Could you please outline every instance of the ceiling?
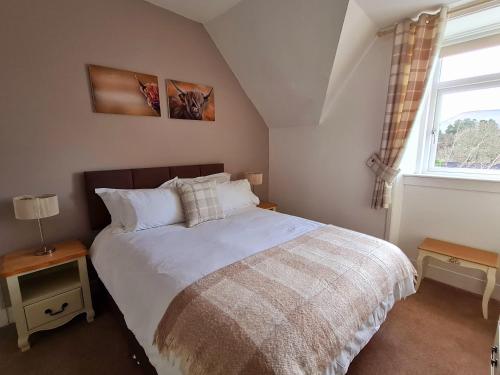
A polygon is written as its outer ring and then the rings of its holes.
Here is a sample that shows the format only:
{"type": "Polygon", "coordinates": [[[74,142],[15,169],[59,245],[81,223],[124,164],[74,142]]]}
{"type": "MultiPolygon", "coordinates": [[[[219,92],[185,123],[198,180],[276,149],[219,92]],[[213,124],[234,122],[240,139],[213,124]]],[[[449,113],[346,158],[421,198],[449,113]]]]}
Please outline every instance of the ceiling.
{"type": "MultiPolygon", "coordinates": [[[[436,8],[443,4],[457,3],[458,0],[356,0],[370,18],[380,27],[384,27],[392,24],[406,17],[412,17],[424,10],[431,10],[436,8]]],[[[466,1],[460,1],[458,3],[463,3],[466,1]]]]}
{"type": "Polygon", "coordinates": [[[255,107],[270,128],[319,125],[326,107],[326,103],[334,103],[338,90],[342,89],[342,78],[370,42],[374,39],[377,29],[394,24],[402,19],[415,16],[422,11],[435,10],[442,4],[462,4],[471,0],[371,0],[151,0],[144,0],[203,24],[255,107]],[[343,33],[345,41],[337,51],[343,33]]]}
{"type": "Polygon", "coordinates": [[[205,27],[242,87],[267,125],[271,128],[314,126],[319,124],[333,66],[338,42],[340,37],[349,0],[244,0],[224,14],[206,23],[205,27]]]}
{"type": "Polygon", "coordinates": [[[169,10],[188,18],[198,22],[204,23],[224,13],[229,9],[241,1],[242,0],[144,0],[148,2],[169,10]]]}
{"type": "MultiPolygon", "coordinates": [[[[408,17],[412,17],[421,11],[436,8],[442,4],[461,3],[465,3],[471,0],[370,0],[355,0],[363,9],[376,25],[382,27],[390,25],[403,18],[408,17]]],[[[194,20],[198,22],[205,23],[224,13],[243,0],[144,0],[151,3],[179,14],[187,18],[194,20]]]]}

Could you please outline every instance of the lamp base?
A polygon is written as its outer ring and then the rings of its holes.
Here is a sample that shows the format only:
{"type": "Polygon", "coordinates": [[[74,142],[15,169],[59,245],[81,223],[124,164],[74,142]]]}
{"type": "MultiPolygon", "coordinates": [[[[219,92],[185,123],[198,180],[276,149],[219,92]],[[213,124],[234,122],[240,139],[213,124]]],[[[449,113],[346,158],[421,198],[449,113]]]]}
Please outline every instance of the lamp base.
{"type": "Polygon", "coordinates": [[[56,248],[52,246],[53,247],[45,245],[44,246],[38,249],[35,253],[35,255],[39,256],[50,255],[56,251],[56,248]]]}

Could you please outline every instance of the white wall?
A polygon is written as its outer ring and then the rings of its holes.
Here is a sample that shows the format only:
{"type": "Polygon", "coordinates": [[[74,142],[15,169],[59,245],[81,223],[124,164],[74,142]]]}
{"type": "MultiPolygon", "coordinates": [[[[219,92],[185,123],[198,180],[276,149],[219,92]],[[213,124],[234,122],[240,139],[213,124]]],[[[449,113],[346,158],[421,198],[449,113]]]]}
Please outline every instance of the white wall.
{"type": "MultiPolygon", "coordinates": [[[[353,229],[380,237],[384,235],[386,211],[382,210],[374,210],[370,208],[371,197],[374,181],[373,173],[366,167],[365,162],[370,153],[379,149],[383,121],[392,47],[392,38],[377,39],[373,44],[367,36],[368,45],[366,50],[351,63],[352,71],[348,75],[348,79],[328,114],[320,127],[314,128],[309,127],[270,129],[270,198],[279,204],[282,211],[353,229]]],[[[359,25],[357,32],[373,36],[376,28],[372,23],[367,22],[359,25]]]]}
{"type": "MultiPolygon", "coordinates": [[[[405,176],[403,180],[404,187],[403,194],[403,202],[398,245],[404,250],[413,261],[416,259],[417,247],[424,237],[429,237],[493,251],[500,252],[500,183],[429,177],[405,176]]],[[[485,274],[457,266],[431,261],[428,275],[432,278],[451,285],[477,293],[483,293],[485,274]]],[[[500,300],[500,288],[497,288],[494,297],[500,300]]]]}
{"type": "Polygon", "coordinates": [[[244,0],[224,14],[205,24],[207,30],[238,79],[247,94],[269,127],[315,126],[319,123],[338,42],[345,16],[348,0],[244,0]]]}
{"type": "MultiPolygon", "coordinates": [[[[369,27],[363,31],[351,25],[370,25],[369,19],[364,21],[359,7],[350,3],[338,47],[320,128],[270,129],[270,197],[279,204],[282,211],[350,228],[380,237],[384,236],[386,211],[374,211],[369,206],[373,184],[373,176],[364,163],[371,152],[379,149],[384,113],[392,45],[392,37],[388,36],[377,40],[370,46],[369,27]],[[369,45],[364,51],[359,44],[369,45]],[[349,73],[346,67],[353,67],[349,73]],[[360,58],[358,62],[352,56],[360,58]]],[[[397,243],[414,262],[418,244],[427,236],[489,250],[500,252],[500,184],[496,182],[483,182],[410,176],[403,178],[401,187],[402,205],[398,219],[399,239],[397,243]]],[[[431,261],[427,276],[442,282],[477,293],[482,293],[484,286],[484,275],[480,272],[431,261]]],[[[500,300],[500,288],[496,288],[493,297],[500,300]]]]}

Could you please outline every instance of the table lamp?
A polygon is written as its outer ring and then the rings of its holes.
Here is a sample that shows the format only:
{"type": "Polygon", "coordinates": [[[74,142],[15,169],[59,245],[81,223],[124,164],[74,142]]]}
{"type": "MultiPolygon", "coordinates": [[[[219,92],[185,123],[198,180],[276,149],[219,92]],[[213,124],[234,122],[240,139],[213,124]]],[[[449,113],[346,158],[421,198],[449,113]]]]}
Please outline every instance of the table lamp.
{"type": "Polygon", "coordinates": [[[41,220],[41,219],[57,215],[59,212],[58,200],[57,195],[51,194],[44,194],[46,195],[34,196],[22,196],[14,197],[13,200],[14,209],[16,218],[22,220],[30,220],[37,219],[41,240],[41,248],[34,253],[37,255],[50,255],[56,250],[55,247],[48,246],[45,242],[41,220]]]}
{"type": "Polygon", "coordinates": [[[262,185],[263,179],[263,173],[257,172],[247,172],[246,174],[245,172],[245,177],[249,182],[251,186],[253,192],[255,193],[253,187],[258,185],[262,185]]]}

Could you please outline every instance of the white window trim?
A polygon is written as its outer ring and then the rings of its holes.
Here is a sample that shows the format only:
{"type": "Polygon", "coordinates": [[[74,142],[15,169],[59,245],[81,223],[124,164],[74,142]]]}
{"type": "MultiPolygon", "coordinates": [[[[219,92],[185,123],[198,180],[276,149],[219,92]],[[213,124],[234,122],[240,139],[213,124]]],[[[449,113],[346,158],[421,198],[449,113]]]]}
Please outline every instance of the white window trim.
{"type": "Polygon", "coordinates": [[[441,189],[458,190],[465,191],[480,192],[500,194],[500,184],[494,180],[478,180],[473,178],[467,177],[462,178],[458,177],[440,176],[431,175],[403,174],[403,185],[408,186],[427,187],[441,189]]]}
{"type": "Polygon", "coordinates": [[[494,87],[500,87],[500,73],[461,79],[443,82],[439,82],[441,66],[441,59],[439,59],[432,75],[431,87],[424,100],[423,114],[422,119],[423,123],[420,127],[420,133],[418,138],[417,161],[415,174],[428,176],[458,178],[459,179],[472,179],[492,181],[500,181],[500,170],[486,170],[463,168],[457,168],[435,167],[435,159],[437,148],[437,139],[438,135],[437,122],[437,116],[439,112],[440,99],[443,94],[462,91],[482,89],[494,87]]]}
{"type": "Polygon", "coordinates": [[[498,35],[500,31],[500,24],[493,24],[491,25],[483,26],[479,28],[472,31],[462,33],[450,36],[443,41],[442,47],[458,44],[470,41],[474,39],[478,39],[486,37],[498,35]]]}

